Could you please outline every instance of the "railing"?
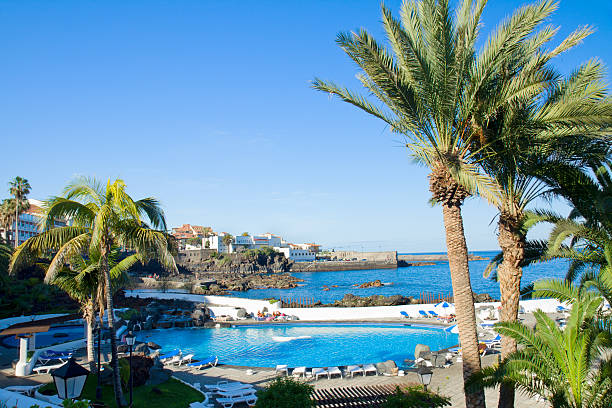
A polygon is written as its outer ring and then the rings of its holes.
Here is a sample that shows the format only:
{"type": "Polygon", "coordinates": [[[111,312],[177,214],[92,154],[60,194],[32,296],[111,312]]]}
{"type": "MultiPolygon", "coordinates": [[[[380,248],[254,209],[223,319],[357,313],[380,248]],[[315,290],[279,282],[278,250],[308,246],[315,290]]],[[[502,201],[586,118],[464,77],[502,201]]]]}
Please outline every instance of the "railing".
{"type": "Polygon", "coordinates": [[[445,296],[442,292],[437,294],[428,292],[421,292],[420,298],[414,298],[414,303],[422,304],[426,304],[439,303],[445,301],[449,303],[454,303],[454,298],[451,293],[445,296]]]}
{"type": "Polygon", "coordinates": [[[310,308],[315,307],[316,303],[317,303],[314,298],[304,297],[300,297],[294,298],[290,297],[284,298],[281,297],[280,302],[282,308],[310,308]]]}

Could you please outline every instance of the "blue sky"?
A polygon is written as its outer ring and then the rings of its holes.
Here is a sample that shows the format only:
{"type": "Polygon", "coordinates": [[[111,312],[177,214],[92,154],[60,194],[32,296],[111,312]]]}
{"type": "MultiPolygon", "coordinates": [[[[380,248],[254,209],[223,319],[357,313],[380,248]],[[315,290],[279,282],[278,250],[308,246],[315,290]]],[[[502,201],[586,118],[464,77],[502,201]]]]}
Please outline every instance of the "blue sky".
{"type": "MultiPolygon", "coordinates": [[[[5,1],[0,2],[0,48],[4,56],[0,69],[0,127],[3,149],[0,171],[6,181],[17,175],[28,178],[33,188],[32,197],[43,199],[58,192],[75,175],[124,178],[134,197],[152,195],[162,200],[170,226],[186,223],[212,225],[215,230],[233,232],[276,232],[293,241],[315,241],[338,248],[413,251],[442,251],[445,247],[440,208],[428,206],[427,171],[413,164],[397,139],[381,123],[350,106],[309,88],[314,75],[356,88],[356,68],[334,43],[337,32],[365,27],[382,40],[379,1],[144,1],[5,1]]],[[[563,73],[594,55],[611,65],[612,5],[606,1],[563,1],[551,22],[562,26],[558,40],[580,25],[593,24],[598,31],[580,47],[556,60],[563,73]]],[[[463,207],[469,250],[495,249],[494,210],[478,199],[470,199],[463,207]]],[[[488,33],[499,20],[522,2],[490,0],[485,16],[483,33],[488,33]]],[[[386,2],[397,14],[400,2],[395,0],[386,2]]]]}

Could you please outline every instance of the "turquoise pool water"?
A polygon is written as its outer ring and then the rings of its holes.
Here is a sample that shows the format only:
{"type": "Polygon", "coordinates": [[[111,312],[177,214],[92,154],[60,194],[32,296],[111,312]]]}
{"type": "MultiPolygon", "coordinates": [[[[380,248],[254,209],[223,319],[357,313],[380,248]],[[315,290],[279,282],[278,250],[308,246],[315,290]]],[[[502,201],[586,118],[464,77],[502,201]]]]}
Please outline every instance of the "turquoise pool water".
{"type": "Polygon", "coordinates": [[[137,337],[142,341],[152,341],[162,346],[164,352],[179,348],[185,353],[193,353],[200,359],[217,354],[220,363],[225,364],[259,367],[273,367],[278,364],[286,364],[291,367],[302,366],[314,367],[374,363],[393,359],[400,367],[404,366],[404,359],[413,357],[416,344],[427,344],[432,351],[454,346],[458,343],[458,335],[446,332],[439,328],[398,324],[367,324],[323,323],[321,324],[274,324],[237,326],[229,328],[206,329],[196,328],[156,330],[140,332],[137,337]]]}
{"type": "MultiPolygon", "coordinates": [[[[48,332],[36,333],[36,348],[46,347],[54,344],[61,343],[84,338],[85,336],[83,325],[74,325],[70,326],[59,326],[51,327],[48,332]]],[[[0,339],[0,341],[5,347],[17,348],[19,345],[19,339],[15,338],[15,336],[7,336],[0,339]]]]}

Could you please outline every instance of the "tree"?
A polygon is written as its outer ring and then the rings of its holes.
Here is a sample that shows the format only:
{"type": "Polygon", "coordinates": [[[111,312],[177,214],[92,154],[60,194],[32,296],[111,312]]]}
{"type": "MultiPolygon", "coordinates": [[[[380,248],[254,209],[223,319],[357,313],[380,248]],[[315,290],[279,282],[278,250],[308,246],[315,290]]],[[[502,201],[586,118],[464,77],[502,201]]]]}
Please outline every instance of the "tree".
{"type": "Polygon", "coordinates": [[[186,242],[191,245],[194,246],[201,246],[202,240],[201,238],[197,237],[191,237],[193,238],[188,238],[186,242]]]}
{"type": "Polygon", "coordinates": [[[223,244],[227,247],[227,252],[230,253],[230,246],[233,242],[234,238],[231,234],[225,234],[222,239],[223,244]]]}
{"type": "Polygon", "coordinates": [[[536,295],[541,296],[550,296],[571,303],[571,311],[565,328],[560,328],[555,321],[542,311],[535,311],[536,325],[534,330],[518,322],[501,322],[496,325],[496,331],[503,335],[512,337],[520,345],[519,349],[506,357],[499,365],[488,367],[470,379],[468,388],[476,384],[491,387],[504,383],[509,383],[532,395],[538,395],[550,402],[553,408],[602,408],[612,406],[612,359],[604,350],[611,345],[610,318],[601,314],[603,299],[598,293],[591,291],[586,287],[577,287],[566,281],[549,280],[536,282],[536,295]]]}
{"type": "MultiPolygon", "coordinates": [[[[535,30],[555,8],[550,0],[520,8],[491,35],[480,53],[476,54],[475,45],[479,35],[480,20],[486,1],[462,0],[455,15],[447,0],[403,2],[400,23],[386,7],[382,6],[382,20],[392,51],[388,51],[363,29],[356,33],[340,33],[336,42],[362,70],[358,77],[362,85],[383,107],[378,107],[360,94],[316,78],[312,87],[336,96],[387,123],[392,131],[403,135],[413,158],[430,169],[429,181],[432,200],[442,206],[449,263],[458,319],[459,334],[463,350],[464,380],[480,370],[476,324],[461,206],[470,195],[478,195],[495,204],[499,201],[499,188],[492,179],[479,171],[476,155],[479,151],[475,142],[481,135],[476,124],[477,115],[494,112],[516,100],[531,88],[541,86],[542,79],[503,74],[508,62],[524,54],[525,41],[537,47],[539,35],[535,30]],[[489,91],[501,89],[497,84],[503,80],[503,92],[494,94],[489,91]]],[[[467,408],[484,407],[484,391],[472,389],[466,395],[467,408]]]]}
{"type": "Polygon", "coordinates": [[[240,235],[245,237],[250,235],[249,234],[248,232],[244,232],[240,235]]]}
{"type": "Polygon", "coordinates": [[[255,407],[260,408],[307,408],[314,407],[315,403],[310,397],[314,387],[310,385],[297,381],[290,377],[279,377],[271,382],[266,389],[257,392],[257,401],[255,407]]]}
{"type": "MultiPolygon", "coordinates": [[[[550,179],[562,172],[566,176],[571,173],[576,174],[588,170],[587,163],[606,160],[610,150],[609,142],[600,138],[602,131],[612,123],[612,105],[606,97],[603,68],[597,61],[589,61],[567,78],[560,77],[546,64],[555,56],[577,44],[592,31],[585,27],[572,34],[552,51],[541,52],[539,46],[535,54],[527,48],[524,58],[511,61],[506,71],[512,72],[522,67],[522,76],[527,66],[534,70],[533,76],[543,78],[542,84],[512,103],[502,107],[493,115],[483,115],[476,121],[482,135],[479,141],[482,145],[481,165],[500,187],[501,199],[498,203],[498,240],[502,253],[487,268],[487,274],[497,267],[497,279],[501,287],[501,321],[516,321],[518,316],[522,268],[526,260],[526,226],[530,219],[527,209],[532,202],[541,197],[554,195],[556,189],[550,179]]],[[[514,391],[502,383],[500,390],[500,407],[511,408],[514,402],[514,391]]],[[[502,358],[517,350],[516,344],[512,338],[502,337],[502,358]]]]}
{"type": "Polygon", "coordinates": [[[27,201],[27,196],[30,192],[31,187],[27,179],[19,177],[15,177],[12,181],[9,182],[9,192],[14,196],[15,204],[15,219],[14,217],[15,225],[15,238],[14,247],[17,248],[19,240],[19,230],[18,226],[19,222],[19,216],[22,211],[21,210],[22,206],[20,205],[23,201],[27,201]]]}
{"type": "MultiPolygon", "coordinates": [[[[94,179],[78,178],[64,189],[63,196],[52,197],[46,204],[42,233],[29,239],[17,248],[11,260],[10,271],[15,272],[39,253],[50,250],[58,251],[53,260],[57,265],[64,265],[74,256],[85,252],[92,258],[99,251],[99,269],[104,281],[104,292],[111,342],[113,381],[117,405],[121,407],[123,399],[119,371],[115,330],[113,315],[112,284],[109,261],[114,246],[128,248],[140,257],[142,263],[155,258],[162,266],[172,272],[177,270],[170,243],[163,231],[167,230],[164,214],[157,200],[151,197],[135,201],[126,193],[126,186],[123,180],[108,181],[105,187],[94,179]],[[57,217],[71,220],[71,224],[64,227],[54,228],[54,221],[57,217]],[[143,218],[148,219],[150,225],[144,222],[143,218]]],[[[45,279],[48,283],[55,279],[54,273],[47,273],[45,279]]],[[[54,268],[53,262],[49,267],[49,271],[57,271],[61,268],[54,268]]]]}
{"type": "MultiPolygon", "coordinates": [[[[95,368],[93,326],[95,319],[96,306],[102,323],[105,307],[105,286],[104,277],[100,272],[100,256],[99,252],[94,251],[90,254],[79,254],[72,257],[68,260],[68,268],[58,262],[51,261],[50,267],[46,273],[55,276],[51,283],[63,290],[80,304],[84,319],[87,323],[87,355],[92,373],[95,368]],[[57,270],[49,270],[54,267],[57,270]]],[[[131,255],[119,261],[120,256],[118,248],[113,248],[109,256],[109,266],[113,293],[123,284],[127,281],[126,271],[133,265],[141,260],[138,254],[131,255]]]]}

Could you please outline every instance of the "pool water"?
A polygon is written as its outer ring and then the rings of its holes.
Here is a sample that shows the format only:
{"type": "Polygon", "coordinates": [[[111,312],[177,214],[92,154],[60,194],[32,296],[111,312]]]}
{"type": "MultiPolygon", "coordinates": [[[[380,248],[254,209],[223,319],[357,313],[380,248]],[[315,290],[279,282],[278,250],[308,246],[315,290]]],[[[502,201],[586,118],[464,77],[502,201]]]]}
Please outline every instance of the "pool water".
{"type": "MultiPolygon", "coordinates": [[[[36,348],[46,347],[55,344],[81,339],[85,337],[84,326],[82,325],[73,325],[71,326],[59,326],[51,327],[48,332],[36,333],[36,348]]],[[[8,347],[15,348],[19,347],[19,339],[15,338],[15,336],[7,336],[1,339],[2,344],[8,347]]]]}
{"type": "Polygon", "coordinates": [[[426,344],[433,351],[453,346],[458,343],[458,335],[447,332],[440,328],[399,324],[359,324],[330,323],[326,324],[283,324],[245,325],[228,328],[205,329],[201,328],[180,328],[145,331],[138,334],[138,341],[152,341],[162,346],[163,353],[180,347],[184,354],[191,353],[201,359],[216,355],[222,364],[259,367],[273,367],[278,364],[286,364],[291,367],[302,366],[314,367],[340,366],[344,365],[374,363],[393,359],[399,367],[404,367],[404,359],[413,358],[416,344],[426,344]]]}

